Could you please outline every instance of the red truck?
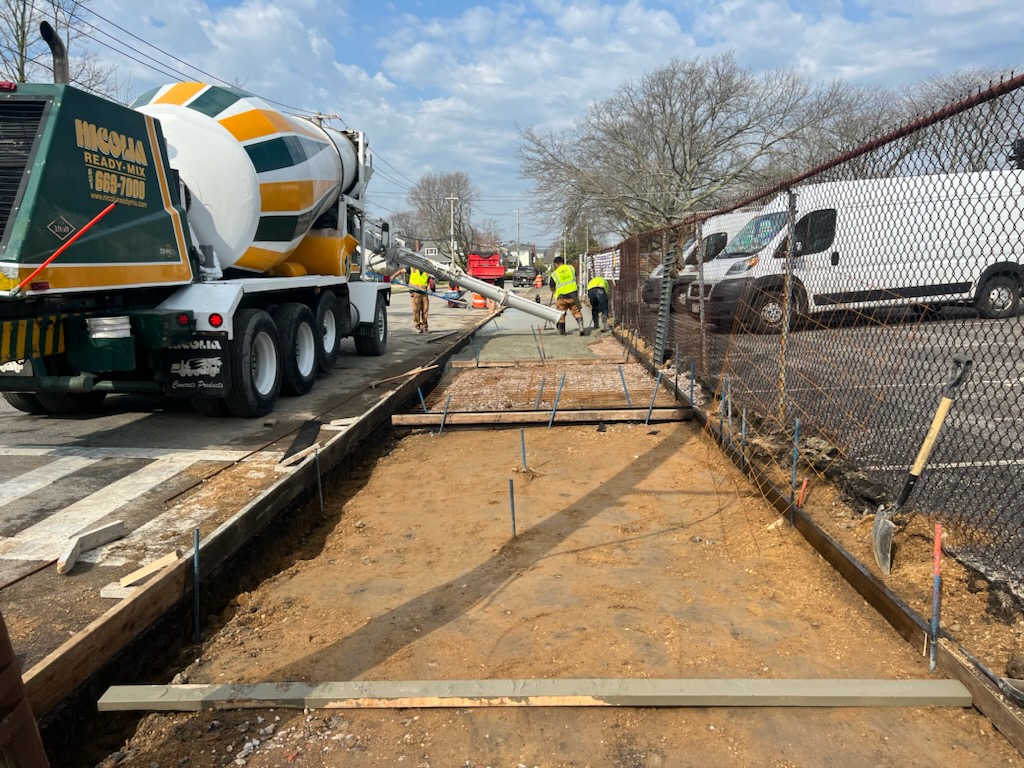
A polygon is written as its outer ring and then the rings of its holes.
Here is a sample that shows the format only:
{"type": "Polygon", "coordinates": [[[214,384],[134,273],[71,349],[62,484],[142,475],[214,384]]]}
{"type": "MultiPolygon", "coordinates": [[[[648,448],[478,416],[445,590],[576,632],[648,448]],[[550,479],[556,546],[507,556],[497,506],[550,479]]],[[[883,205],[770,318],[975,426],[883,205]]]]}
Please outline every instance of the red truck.
{"type": "Polygon", "coordinates": [[[500,253],[476,253],[472,252],[467,255],[467,272],[469,276],[495,284],[499,287],[504,287],[505,267],[502,263],[500,253]]]}

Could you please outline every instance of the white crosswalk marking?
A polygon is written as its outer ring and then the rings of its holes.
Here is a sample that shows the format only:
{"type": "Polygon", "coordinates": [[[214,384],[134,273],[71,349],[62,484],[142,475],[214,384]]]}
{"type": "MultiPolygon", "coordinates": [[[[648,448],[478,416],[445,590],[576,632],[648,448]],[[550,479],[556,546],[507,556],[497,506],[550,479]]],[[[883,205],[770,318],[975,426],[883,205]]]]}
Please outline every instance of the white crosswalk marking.
{"type": "Polygon", "coordinates": [[[195,452],[188,452],[159,459],[50,516],[10,537],[0,539],[0,559],[11,560],[55,560],[71,538],[90,527],[97,521],[161,483],[170,479],[195,462],[195,452]]]}
{"type": "Polygon", "coordinates": [[[74,456],[59,459],[46,465],[22,474],[6,482],[0,484],[0,508],[20,498],[58,481],[66,476],[96,463],[99,459],[74,456]]]}
{"type": "MultiPolygon", "coordinates": [[[[38,492],[79,471],[92,467],[106,459],[138,459],[150,461],[145,466],[8,537],[0,537],[0,581],[14,580],[38,562],[56,560],[72,538],[95,525],[98,521],[199,462],[235,463],[252,457],[253,451],[225,450],[191,450],[53,445],[15,445],[0,447],[0,456],[45,459],[48,463],[0,483],[0,508],[38,492]]],[[[155,546],[147,537],[155,535],[163,542],[165,537],[158,535],[169,531],[189,530],[188,526],[199,523],[210,510],[204,508],[190,509],[185,515],[181,509],[164,510],[124,539],[90,553],[91,561],[111,565],[133,561],[150,545],[155,546]]]]}

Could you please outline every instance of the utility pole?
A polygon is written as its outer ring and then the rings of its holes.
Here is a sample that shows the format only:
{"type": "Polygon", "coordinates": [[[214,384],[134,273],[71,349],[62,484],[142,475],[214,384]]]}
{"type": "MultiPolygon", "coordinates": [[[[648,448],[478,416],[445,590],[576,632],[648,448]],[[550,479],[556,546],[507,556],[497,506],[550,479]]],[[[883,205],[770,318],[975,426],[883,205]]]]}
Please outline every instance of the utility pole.
{"type": "MultiPolygon", "coordinates": [[[[517,266],[520,262],[520,210],[515,208],[514,212],[516,215],[516,254],[517,266]]],[[[529,258],[527,261],[529,266],[529,258]]]]}
{"type": "Polygon", "coordinates": [[[450,243],[451,261],[452,265],[456,265],[455,250],[454,223],[454,204],[459,198],[453,194],[445,198],[450,204],[450,243]]]}

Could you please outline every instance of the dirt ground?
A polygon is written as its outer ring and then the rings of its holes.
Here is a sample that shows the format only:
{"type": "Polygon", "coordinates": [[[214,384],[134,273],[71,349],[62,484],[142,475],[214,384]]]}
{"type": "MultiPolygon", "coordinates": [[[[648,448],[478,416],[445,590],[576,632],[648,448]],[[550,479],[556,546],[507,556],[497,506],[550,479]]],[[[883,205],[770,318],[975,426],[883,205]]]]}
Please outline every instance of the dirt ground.
{"type": "MultiPolygon", "coordinates": [[[[364,474],[353,472],[296,563],[238,600],[208,633],[200,655],[175,681],[195,683],[299,681],[551,678],[929,678],[927,660],[906,644],[768,505],[693,422],[670,424],[531,428],[524,431],[527,469],[522,466],[520,429],[408,433],[364,474]],[[508,480],[514,484],[517,537],[513,539],[508,480]]],[[[196,766],[408,766],[412,768],[606,766],[649,768],[668,766],[1024,766],[1024,758],[973,709],[881,708],[516,708],[385,710],[254,710],[147,715],[123,748],[102,764],[137,768],[196,766]]],[[[821,488],[808,495],[836,530],[854,536],[860,524],[821,488]]],[[[984,632],[984,595],[969,595],[971,616],[950,620],[984,632]]],[[[925,602],[932,582],[930,568],[901,576],[925,602]]],[[[1017,642],[1017,628],[991,622],[988,627],[1009,648],[1017,642]]],[[[926,603],[912,596],[908,601],[927,616],[926,603]]]]}

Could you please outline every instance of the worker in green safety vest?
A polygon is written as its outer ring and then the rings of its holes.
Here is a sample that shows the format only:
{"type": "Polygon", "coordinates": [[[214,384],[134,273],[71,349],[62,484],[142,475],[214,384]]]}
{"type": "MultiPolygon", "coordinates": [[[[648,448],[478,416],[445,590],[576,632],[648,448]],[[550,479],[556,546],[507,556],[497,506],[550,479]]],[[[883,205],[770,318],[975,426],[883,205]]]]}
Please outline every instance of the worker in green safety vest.
{"type": "Polygon", "coordinates": [[[563,257],[558,256],[553,259],[554,269],[551,276],[553,295],[556,309],[562,313],[560,320],[555,324],[559,333],[564,335],[566,331],[566,313],[570,312],[576,320],[581,337],[585,333],[579,297],[575,271],[571,265],[566,264],[563,257]]]}
{"type": "Polygon", "coordinates": [[[404,265],[391,276],[392,281],[408,273],[408,285],[412,303],[414,327],[417,333],[425,333],[429,332],[428,326],[430,275],[426,272],[414,268],[408,269],[404,265]]]}
{"type": "Polygon", "coordinates": [[[591,307],[593,327],[599,330],[607,330],[609,322],[609,297],[610,293],[608,281],[602,276],[595,276],[587,283],[587,295],[591,307]],[[604,318],[604,325],[602,328],[601,319],[602,314],[604,318]]]}

